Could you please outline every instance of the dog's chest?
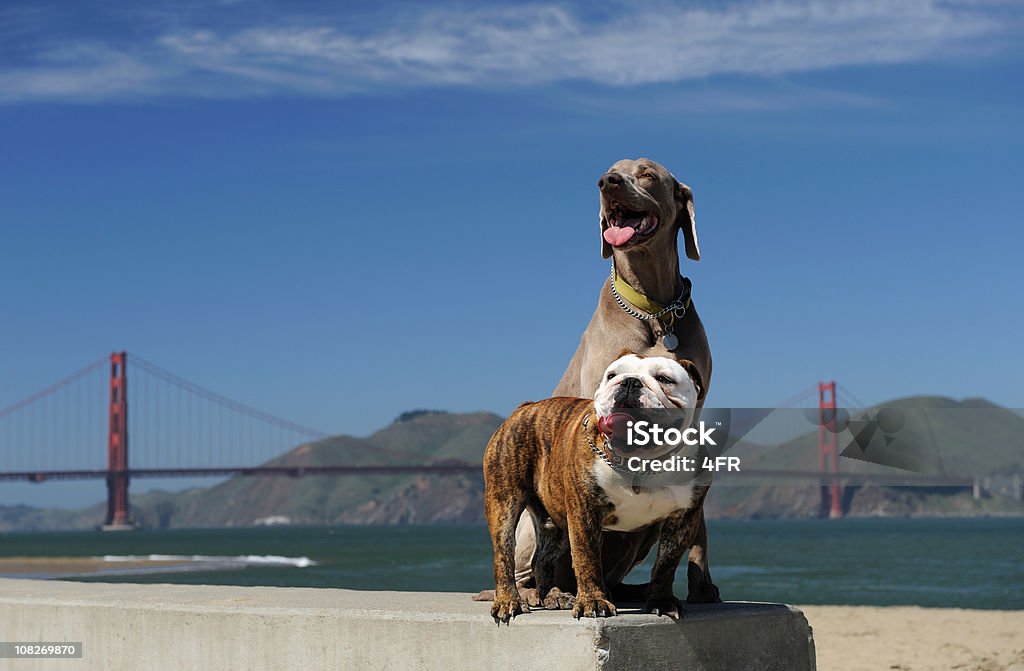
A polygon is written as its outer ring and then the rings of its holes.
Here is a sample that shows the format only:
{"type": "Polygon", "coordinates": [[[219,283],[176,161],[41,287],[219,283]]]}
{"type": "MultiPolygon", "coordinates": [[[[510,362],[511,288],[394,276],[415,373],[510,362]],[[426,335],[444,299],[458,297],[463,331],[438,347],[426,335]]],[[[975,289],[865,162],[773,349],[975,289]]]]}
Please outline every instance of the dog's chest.
{"type": "Polygon", "coordinates": [[[603,522],[602,529],[614,531],[634,531],[651,525],[677,512],[689,510],[693,505],[695,494],[693,484],[678,485],[667,487],[643,488],[635,493],[632,486],[632,477],[618,473],[600,460],[595,460],[593,471],[599,486],[614,509],[603,522]]]}

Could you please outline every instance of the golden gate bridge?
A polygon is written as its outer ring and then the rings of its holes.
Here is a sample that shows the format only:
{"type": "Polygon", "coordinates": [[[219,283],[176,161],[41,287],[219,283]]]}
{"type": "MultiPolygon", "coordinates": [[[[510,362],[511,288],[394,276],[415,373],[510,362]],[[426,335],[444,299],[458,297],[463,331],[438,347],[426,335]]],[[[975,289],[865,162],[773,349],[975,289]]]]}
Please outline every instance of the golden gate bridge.
{"type": "MultiPolygon", "coordinates": [[[[482,473],[480,463],[453,462],[398,465],[275,465],[273,461],[298,445],[328,438],[329,434],[276,416],[238,402],[178,376],[132,353],[131,358],[132,382],[129,386],[129,355],[124,350],[99,359],[34,394],[0,410],[0,481],[46,482],[52,480],[104,479],[107,486],[106,528],[130,528],[132,524],[128,491],[130,481],[137,478],[276,475],[295,477],[326,474],[351,475],[482,473]]],[[[834,420],[837,406],[864,407],[855,397],[832,381],[808,388],[784,402],[781,407],[793,407],[816,395],[818,408],[818,470],[746,471],[745,476],[775,476],[821,482],[821,514],[840,518],[844,513],[842,485],[864,475],[840,473],[834,420]]],[[[871,475],[874,484],[924,484],[971,486],[972,482],[919,476],[871,475]]]]}

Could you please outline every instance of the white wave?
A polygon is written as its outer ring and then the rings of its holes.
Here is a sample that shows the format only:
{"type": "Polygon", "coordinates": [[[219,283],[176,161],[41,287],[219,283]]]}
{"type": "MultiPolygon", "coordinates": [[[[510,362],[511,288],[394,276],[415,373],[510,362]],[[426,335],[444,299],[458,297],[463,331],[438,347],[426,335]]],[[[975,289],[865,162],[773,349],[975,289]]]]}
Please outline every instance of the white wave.
{"type": "Polygon", "coordinates": [[[291,557],[272,555],[209,556],[205,555],[175,555],[151,554],[149,555],[106,555],[95,558],[107,562],[130,562],[149,561],[172,562],[207,563],[238,565],[289,566],[304,568],[317,565],[316,562],[307,557],[291,557]]]}

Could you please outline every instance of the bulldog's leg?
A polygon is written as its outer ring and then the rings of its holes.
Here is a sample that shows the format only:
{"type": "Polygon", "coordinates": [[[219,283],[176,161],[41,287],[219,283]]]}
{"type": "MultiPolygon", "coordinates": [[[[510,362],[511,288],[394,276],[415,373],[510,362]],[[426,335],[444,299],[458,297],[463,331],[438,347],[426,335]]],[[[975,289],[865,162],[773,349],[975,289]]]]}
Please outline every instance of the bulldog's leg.
{"type": "Polygon", "coordinates": [[[633,602],[645,602],[648,584],[628,584],[621,582],[635,567],[644,561],[660,537],[661,527],[660,523],[638,532],[617,532],[607,531],[603,532],[602,551],[602,562],[605,572],[605,581],[614,603],[633,602]]]}
{"type": "Polygon", "coordinates": [[[646,595],[647,599],[645,611],[658,615],[666,615],[674,619],[680,619],[682,615],[682,605],[672,592],[676,570],[683,555],[689,546],[695,531],[697,510],[671,516],[662,523],[657,555],[646,595]]]}
{"type": "Polygon", "coordinates": [[[515,547],[516,525],[527,503],[529,493],[513,485],[500,487],[500,491],[488,491],[485,497],[485,512],[492,539],[494,555],[495,595],[491,610],[491,614],[496,623],[507,623],[517,615],[529,611],[529,606],[522,602],[515,581],[515,547]]]}
{"type": "Polygon", "coordinates": [[[532,571],[536,582],[538,599],[546,609],[567,609],[573,607],[575,600],[573,595],[558,588],[558,573],[559,561],[569,550],[568,534],[553,524],[544,511],[536,511],[534,517],[537,544],[533,559],[532,571]]]}
{"type": "MultiPolygon", "coordinates": [[[[543,606],[547,608],[569,609],[574,601],[572,583],[574,578],[568,557],[568,539],[564,530],[553,529],[550,554],[546,555],[542,563],[550,568],[551,581],[545,591],[539,588],[539,584],[535,577],[536,556],[535,551],[538,545],[537,516],[528,508],[521,514],[516,526],[514,563],[515,567],[515,579],[521,602],[529,606],[543,606]],[[550,601],[543,598],[553,590],[550,601]]],[[[471,597],[474,601],[494,601],[495,589],[483,590],[471,597]]]]}
{"type": "Polygon", "coordinates": [[[703,507],[699,507],[690,511],[670,517],[663,523],[657,556],[647,592],[647,612],[667,615],[675,619],[682,618],[682,605],[673,593],[675,573],[683,554],[689,549],[690,553],[688,571],[688,603],[713,603],[720,602],[717,589],[711,582],[707,564],[707,535],[703,507]]]}
{"type": "Polygon", "coordinates": [[[703,506],[701,506],[695,532],[690,544],[687,575],[688,579],[688,603],[718,603],[722,601],[717,587],[713,584],[709,569],[707,529],[703,510],[703,506]]]}
{"type": "Polygon", "coordinates": [[[573,617],[608,617],[616,614],[616,608],[609,600],[605,586],[601,561],[602,532],[597,511],[591,507],[577,501],[567,506],[568,533],[572,560],[577,582],[577,595],[572,611],[573,617]]]}

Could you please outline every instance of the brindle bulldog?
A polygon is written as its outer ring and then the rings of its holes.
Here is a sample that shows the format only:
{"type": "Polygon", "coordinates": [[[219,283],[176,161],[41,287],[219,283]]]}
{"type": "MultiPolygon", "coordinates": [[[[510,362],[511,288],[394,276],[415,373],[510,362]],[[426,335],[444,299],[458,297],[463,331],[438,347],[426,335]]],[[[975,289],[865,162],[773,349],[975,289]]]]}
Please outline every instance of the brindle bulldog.
{"type": "MultiPolygon", "coordinates": [[[[623,434],[624,408],[681,410],[680,426],[690,426],[699,394],[692,365],[667,357],[645,357],[627,353],[608,365],[594,399],[559,397],[522,405],[500,426],[489,442],[484,456],[485,510],[494,548],[495,594],[490,614],[499,624],[530,610],[516,585],[515,564],[516,527],[521,515],[528,511],[537,541],[532,564],[538,602],[547,608],[571,608],[575,618],[616,615],[602,559],[602,537],[606,531],[641,533],[652,529],[660,531],[656,562],[645,595],[647,612],[680,618],[683,609],[673,593],[674,574],[683,555],[703,532],[703,502],[710,484],[710,474],[698,468],[694,477],[665,474],[637,486],[636,473],[621,467],[608,436],[623,434]],[[568,550],[575,579],[575,599],[559,586],[558,565],[568,550]]],[[[701,464],[702,446],[680,447],[701,464]]]]}

